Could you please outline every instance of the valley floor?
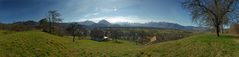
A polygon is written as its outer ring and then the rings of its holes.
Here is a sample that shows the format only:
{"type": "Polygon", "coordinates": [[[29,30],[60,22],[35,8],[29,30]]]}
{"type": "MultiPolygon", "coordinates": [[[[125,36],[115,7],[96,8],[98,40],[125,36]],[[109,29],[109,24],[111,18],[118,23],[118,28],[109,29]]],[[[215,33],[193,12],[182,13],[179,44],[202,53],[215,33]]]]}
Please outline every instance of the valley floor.
{"type": "Polygon", "coordinates": [[[215,37],[217,36],[211,34],[197,35],[182,39],[173,41],[169,41],[156,44],[148,45],[138,45],[134,42],[122,41],[120,41],[98,42],[90,40],[77,40],[76,42],[72,42],[72,38],[68,38],[51,35],[47,33],[37,31],[17,32],[4,31],[0,31],[0,57],[53,57],[104,57],[239,57],[239,37],[231,36],[227,35],[223,35],[220,37],[215,37]]]}

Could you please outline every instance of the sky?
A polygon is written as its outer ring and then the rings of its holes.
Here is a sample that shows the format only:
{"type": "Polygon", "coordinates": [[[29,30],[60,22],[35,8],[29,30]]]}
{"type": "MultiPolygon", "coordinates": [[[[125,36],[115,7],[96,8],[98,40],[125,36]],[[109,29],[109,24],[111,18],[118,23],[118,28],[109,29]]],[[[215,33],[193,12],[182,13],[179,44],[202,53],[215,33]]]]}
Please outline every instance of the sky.
{"type": "Polygon", "coordinates": [[[53,10],[57,10],[61,15],[62,20],[63,18],[63,22],[77,22],[89,20],[96,22],[100,21],[100,20],[104,19],[112,23],[121,22],[139,23],[154,22],[168,22],[177,23],[182,25],[189,26],[195,25],[196,24],[192,23],[190,13],[185,9],[181,5],[179,0],[0,0],[0,22],[7,23],[15,22],[20,21],[32,20],[37,21],[47,16],[48,15],[48,11],[53,10]]]}

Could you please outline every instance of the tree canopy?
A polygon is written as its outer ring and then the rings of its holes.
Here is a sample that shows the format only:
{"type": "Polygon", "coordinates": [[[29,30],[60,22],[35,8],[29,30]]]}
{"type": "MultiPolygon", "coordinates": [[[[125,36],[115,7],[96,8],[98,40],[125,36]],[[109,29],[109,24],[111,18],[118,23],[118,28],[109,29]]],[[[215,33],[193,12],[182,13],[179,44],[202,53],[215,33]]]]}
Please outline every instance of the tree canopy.
{"type": "Polygon", "coordinates": [[[190,14],[191,12],[193,22],[197,23],[201,25],[208,26],[214,28],[217,34],[217,36],[219,36],[220,30],[221,29],[223,29],[223,25],[227,25],[236,21],[237,21],[239,12],[238,1],[239,0],[186,0],[183,2],[183,6],[190,11],[190,14]]]}

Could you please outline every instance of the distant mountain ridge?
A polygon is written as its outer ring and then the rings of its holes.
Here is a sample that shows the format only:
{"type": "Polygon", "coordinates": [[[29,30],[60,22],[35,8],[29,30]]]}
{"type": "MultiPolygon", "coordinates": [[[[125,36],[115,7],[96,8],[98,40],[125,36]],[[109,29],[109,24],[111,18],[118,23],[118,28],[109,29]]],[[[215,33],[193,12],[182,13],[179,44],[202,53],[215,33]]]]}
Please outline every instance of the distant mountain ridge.
{"type": "Polygon", "coordinates": [[[97,23],[96,23],[92,21],[86,20],[88,21],[78,22],[79,24],[84,25],[90,27],[147,27],[151,28],[149,27],[154,28],[159,28],[172,29],[176,29],[187,30],[191,30],[200,29],[202,28],[191,26],[184,26],[176,23],[162,22],[155,22],[141,23],[135,23],[123,22],[111,23],[106,20],[101,20],[97,23]]]}
{"type": "Polygon", "coordinates": [[[102,20],[98,22],[98,24],[107,25],[111,25],[111,23],[106,20],[102,20]]]}
{"type": "Polygon", "coordinates": [[[91,25],[95,24],[95,22],[87,20],[88,21],[80,22],[79,23],[79,24],[84,25],[91,25]]]}

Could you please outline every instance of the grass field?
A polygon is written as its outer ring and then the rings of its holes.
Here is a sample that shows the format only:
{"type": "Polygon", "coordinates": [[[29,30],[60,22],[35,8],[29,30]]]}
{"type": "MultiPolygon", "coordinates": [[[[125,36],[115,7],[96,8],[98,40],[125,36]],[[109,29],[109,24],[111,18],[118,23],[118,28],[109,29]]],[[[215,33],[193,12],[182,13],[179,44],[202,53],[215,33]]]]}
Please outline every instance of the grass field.
{"type": "Polygon", "coordinates": [[[148,45],[137,45],[133,42],[123,41],[98,42],[90,40],[77,40],[76,42],[72,42],[71,38],[55,36],[56,35],[52,35],[42,32],[36,31],[18,32],[0,31],[0,57],[48,57],[46,56],[53,57],[239,57],[239,37],[235,37],[226,35],[222,35],[221,37],[216,37],[215,35],[209,34],[201,35],[197,35],[182,39],[173,41],[169,41],[156,44],[148,45]]]}
{"type": "Polygon", "coordinates": [[[190,37],[175,41],[171,41],[147,46],[141,51],[144,53],[149,54],[153,56],[170,57],[176,57],[174,56],[185,57],[238,57],[239,55],[239,42],[237,42],[239,39],[238,37],[234,37],[226,35],[224,35],[220,37],[216,37],[215,35],[207,34],[205,35],[199,35],[190,37]]]}

